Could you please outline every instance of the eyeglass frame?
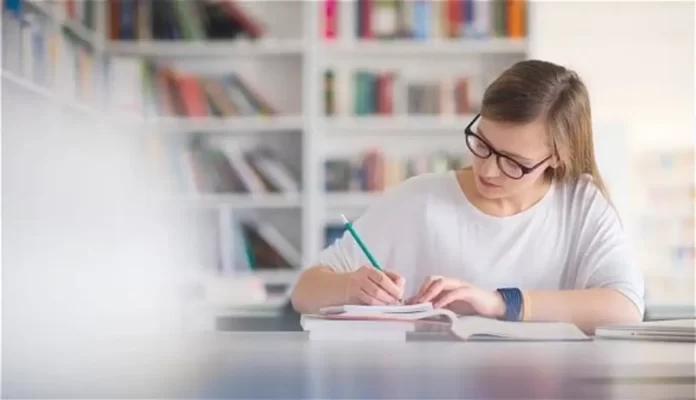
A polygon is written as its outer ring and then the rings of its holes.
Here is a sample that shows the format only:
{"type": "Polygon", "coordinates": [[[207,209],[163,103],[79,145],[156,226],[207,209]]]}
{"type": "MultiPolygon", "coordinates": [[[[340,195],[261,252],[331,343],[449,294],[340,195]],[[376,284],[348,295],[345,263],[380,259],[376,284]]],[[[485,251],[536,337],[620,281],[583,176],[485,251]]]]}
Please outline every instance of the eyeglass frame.
{"type": "Polygon", "coordinates": [[[472,153],[475,156],[481,159],[487,159],[496,154],[496,164],[497,166],[503,174],[511,179],[517,180],[521,179],[526,175],[534,171],[544,163],[552,158],[553,154],[552,154],[530,167],[523,165],[509,156],[502,153],[497,150],[486,140],[477,134],[473,132],[471,128],[476,121],[481,117],[479,112],[470,122],[465,129],[465,140],[467,147],[472,153]],[[472,136],[485,144],[489,151],[489,155],[485,157],[479,156],[471,147],[469,143],[469,136],[472,136]],[[503,168],[500,165],[500,159],[503,158],[510,161],[519,167],[523,174],[518,177],[514,177],[505,172],[503,168]]]}

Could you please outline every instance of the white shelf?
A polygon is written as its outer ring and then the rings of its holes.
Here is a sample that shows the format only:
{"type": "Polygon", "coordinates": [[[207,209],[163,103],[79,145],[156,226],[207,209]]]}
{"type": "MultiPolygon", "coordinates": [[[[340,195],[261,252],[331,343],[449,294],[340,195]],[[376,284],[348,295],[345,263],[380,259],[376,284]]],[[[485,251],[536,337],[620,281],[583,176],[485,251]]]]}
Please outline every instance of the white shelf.
{"type": "Polygon", "coordinates": [[[28,79],[9,71],[2,69],[2,78],[27,90],[33,93],[41,96],[65,108],[83,113],[92,116],[103,116],[100,111],[92,107],[79,103],[76,99],[61,95],[57,93],[52,89],[35,83],[28,79]]]}
{"type": "Polygon", "coordinates": [[[275,209],[298,208],[302,206],[301,195],[281,194],[241,194],[219,195],[193,195],[183,200],[185,203],[194,207],[213,208],[256,209],[275,209]]]}
{"type": "Polygon", "coordinates": [[[335,42],[324,42],[319,46],[327,55],[355,57],[357,56],[382,57],[405,56],[457,56],[467,54],[524,54],[527,50],[527,41],[501,38],[494,38],[490,39],[466,39],[444,40],[425,40],[421,41],[408,39],[386,40],[360,40],[343,42],[339,40],[335,42]]]}
{"type": "Polygon", "coordinates": [[[415,134],[419,133],[436,134],[463,134],[465,128],[475,115],[455,116],[416,116],[398,115],[396,116],[387,116],[325,117],[323,121],[328,135],[340,133],[363,134],[369,135],[377,133],[400,134],[415,134]]]}
{"type": "Polygon", "coordinates": [[[262,270],[256,270],[239,274],[242,277],[252,276],[261,280],[266,284],[293,284],[301,272],[300,270],[294,269],[264,269],[262,270]]]}
{"type": "Polygon", "coordinates": [[[382,194],[381,192],[372,193],[370,192],[350,192],[344,193],[334,192],[336,193],[328,192],[326,194],[326,208],[334,210],[340,208],[366,208],[375,202],[382,194]]]}
{"type": "Polygon", "coordinates": [[[128,41],[112,42],[107,45],[107,52],[119,55],[158,58],[201,57],[273,56],[288,55],[302,55],[305,48],[304,42],[300,39],[261,39],[256,41],[246,40],[224,40],[208,42],[194,42],[161,40],[157,41],[128,41]]]}
{"type": "Polygon", "coordinates": [[[289,115],[287,116],[272,116],[225,118],[193,118],[165,117],[145,120],[145,123],[148,128],[155,129],[161,132],[174,134],[179,133],[201,132],[206,133],[242,133],[246,132],[269,133],[288,131],[299,131],[303,129],[303,117],[289,115]]]}

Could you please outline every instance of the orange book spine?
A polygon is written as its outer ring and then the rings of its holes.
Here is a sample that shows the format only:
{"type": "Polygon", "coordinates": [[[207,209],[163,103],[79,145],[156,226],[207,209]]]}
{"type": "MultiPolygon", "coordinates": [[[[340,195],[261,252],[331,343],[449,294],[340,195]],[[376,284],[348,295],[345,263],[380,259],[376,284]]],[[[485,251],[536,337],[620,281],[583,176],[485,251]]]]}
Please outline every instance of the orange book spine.
{"type": "Polygon", "coordinates": [[[523,38],[525,34],[525,0],[507,0],[507,20],[508,36],[512,38],[523,38]]]}

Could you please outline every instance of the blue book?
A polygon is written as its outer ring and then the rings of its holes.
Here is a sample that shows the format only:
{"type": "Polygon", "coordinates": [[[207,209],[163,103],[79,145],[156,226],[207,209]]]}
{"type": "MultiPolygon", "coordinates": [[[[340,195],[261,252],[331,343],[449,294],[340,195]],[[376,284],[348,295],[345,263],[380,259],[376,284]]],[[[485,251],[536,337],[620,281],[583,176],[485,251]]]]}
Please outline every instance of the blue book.
{"type": "Polygon", "coordinates": [[[414,7],[413,12],[413,38],[419,40],[427,40],[429,36],[431,17],[431,4],[426,0],[415,0],[413,6],[414,7]]]}
{"type": "Polygon", "coordinates": [[[20,14],[21,8],[21,0],[5,0],[4,5],[5,10],[6,10],[13,13],[17,16],[21,15],[20,14]]]}

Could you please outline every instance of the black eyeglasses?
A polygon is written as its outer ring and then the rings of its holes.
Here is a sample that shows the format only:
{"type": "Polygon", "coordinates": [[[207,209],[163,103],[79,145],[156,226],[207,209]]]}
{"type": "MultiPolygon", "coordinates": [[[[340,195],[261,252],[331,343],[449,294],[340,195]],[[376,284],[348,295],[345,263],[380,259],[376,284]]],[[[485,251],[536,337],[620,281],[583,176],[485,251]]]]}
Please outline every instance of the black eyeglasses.
{"type": "Polygon", "coordinates": [[[512,179],[521,179],[524,175],[529,174],[551,158],[552,156],[550,155],[536,164],[530,167],[521,164],[517,161],[508,156],[497,151],[488,143],[482,138],[472,131],[473,124],[481,117],[478,113],[475,118],[471,121],[465,129],[466,141],[467,146],[472,153],[479,158],[486,159],[495,153],[496,157],[496,161],[499,168],[505,175],[512,179]]]}

